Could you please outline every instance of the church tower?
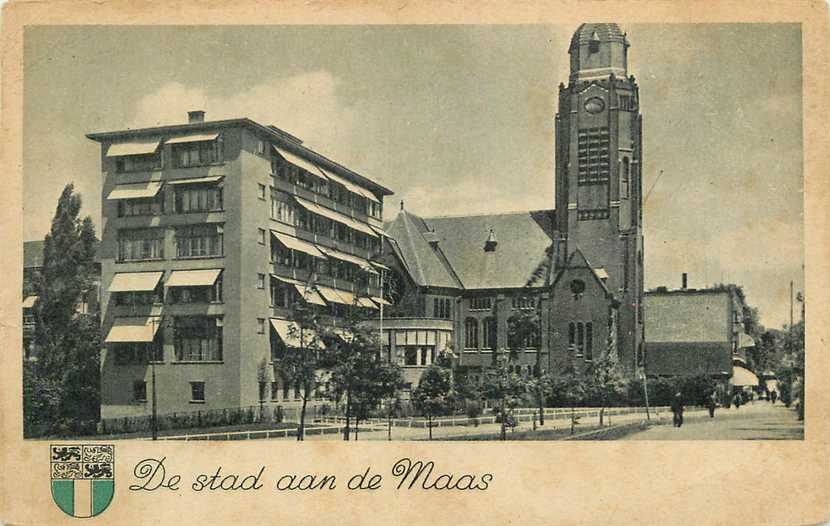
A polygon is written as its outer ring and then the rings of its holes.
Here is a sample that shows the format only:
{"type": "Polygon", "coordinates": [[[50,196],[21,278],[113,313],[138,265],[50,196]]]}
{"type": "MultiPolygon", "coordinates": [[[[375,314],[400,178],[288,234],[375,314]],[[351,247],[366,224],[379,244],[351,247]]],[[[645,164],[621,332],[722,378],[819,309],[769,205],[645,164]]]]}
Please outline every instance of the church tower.
{"type": "Polygon", "coordinates": [[[557,264],[562,266],[578,248],[593,268],[602,268],[607,274],[606,286],[619,302],[617,345],[620,362],[631,373],[644,361],[642,316],[643,280],[642,194],[642,120],[639,110],[639,92],[634,77],[628,75],[627,56],[629,45],[626,36],[616,24],[582,24],[572,37],[570,45],[570,74],[568,85],[559,85],[559,109],[555,119],[556,142],[556,221],[559,242],[557,264]]]}

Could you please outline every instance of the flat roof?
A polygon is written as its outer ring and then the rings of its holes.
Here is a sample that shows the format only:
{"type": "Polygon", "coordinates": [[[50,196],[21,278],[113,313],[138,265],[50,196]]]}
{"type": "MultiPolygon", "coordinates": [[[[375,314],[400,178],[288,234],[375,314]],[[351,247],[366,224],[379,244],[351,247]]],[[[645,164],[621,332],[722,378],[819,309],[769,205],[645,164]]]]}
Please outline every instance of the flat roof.
{"type": "Polygon", "coordinates": [[[145,128],[129,129],[106,132],[98,132],[86,134],[87,139],[102,142],[126,138],[133,138],[186,131],[206,130],[215,128],[246,127],[280,142],[280,146],[301,156],[311,157],[312,161],[319,162],[329,169],[337,172],[356,183],[365,185],[384,195],[394,195],[393,191],[303,145],[301,139],[272,125],[265,126],[246,117],[240,118],[160,126],[145,128]]]}

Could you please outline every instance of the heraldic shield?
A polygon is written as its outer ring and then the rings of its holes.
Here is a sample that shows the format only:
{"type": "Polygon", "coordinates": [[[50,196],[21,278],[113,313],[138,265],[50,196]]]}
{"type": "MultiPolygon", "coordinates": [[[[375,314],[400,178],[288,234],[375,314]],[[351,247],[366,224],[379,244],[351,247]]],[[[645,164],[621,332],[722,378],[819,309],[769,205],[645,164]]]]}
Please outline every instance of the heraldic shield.
{"type": "Polygon", "coordinates": [[[62,511],[73,517],[84,518],[97,516],[109,506],[114,496],[114,445],[88,445],[50,445],[51,475],[51,489],[53,500],[62,511]]]}

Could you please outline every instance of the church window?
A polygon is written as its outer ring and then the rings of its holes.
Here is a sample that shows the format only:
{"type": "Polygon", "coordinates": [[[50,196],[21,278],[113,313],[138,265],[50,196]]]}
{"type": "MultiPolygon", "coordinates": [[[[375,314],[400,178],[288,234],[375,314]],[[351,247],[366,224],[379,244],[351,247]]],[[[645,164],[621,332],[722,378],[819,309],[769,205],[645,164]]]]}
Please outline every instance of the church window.
{"type": "Polygon", "coordinates": [[[572,280],[570,284],[570,289],[572,293],[575,301],[581,299],[584,293],[585,289],[585,282],[581,280],[572,280]]]}
{"type": "Polygon", "coordinates": [[[593,339],[592,322],[587,322],[585,325],[585,361],[592,361],[593,357],[593,339]]]}
{"type": "Polygon", "coordinates": [[[585,342],[584,331],[584,324],[581,322],[576,322],[576,352],[577,356],[582,356],[584,353],[584,346],[585,342]]]}
{"type": "Polygon", "coordinates": [[[609,132],[607,127],[596,127],[580,130],[578,136],[578,185],[605,183],[609,178],[609,132]]]}
{"type": "Polygon", "coordinates": [[[627,156],[622,159],[621,173],[620,186],[620,198],[623,199],[629,198],[630,194],[630,162],[627,156]]]}
{"type": "Polygon", "coordinates": [[[568,332],[568,337],[569,351],[575,350],[575,342],[576,328],[576,324],[572,322],[573,323],[569,323],[568,332]]]}
{"type": "Polygon", "coordinates": [[[496,345],[496,323],[494,318],[490,317],[483,320],[483,343],[482,347],[488,349],[493,349],[496,345]]]}

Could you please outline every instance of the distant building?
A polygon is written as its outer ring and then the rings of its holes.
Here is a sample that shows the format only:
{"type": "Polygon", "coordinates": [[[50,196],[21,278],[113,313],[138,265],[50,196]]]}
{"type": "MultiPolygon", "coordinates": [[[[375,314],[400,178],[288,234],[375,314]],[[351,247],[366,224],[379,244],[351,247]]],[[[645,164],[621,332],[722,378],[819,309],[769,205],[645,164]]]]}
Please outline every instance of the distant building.
{"type": "Polygon", "coordinates": [[[756,376],[746,368],[746,350],[756,344],[745,331],[743,321],[743,301],[733,290],[727,287],[700,289],[685,288],[687,276],[683,275],[684,287],[676,290],[661,289],[645,292],[646,342],[646,373],[651,376],[683,376],[704,374],[721,379],[724,383],[739,386],[759,384],[756,376]]]}
{"type": "Polygon", "coordinates": [[[150,414],[152,396],[150,361],[155,361],[158,413],[190,412],[272,404],[291,405],[300,403],[298,386],[285,384],[276,368],[286,347],[298,346],[290,331],[297,302],[317,311],[323,323],[335,326],[352,307],[376,314],[383,301],[375,258],[381,248],[383,198],[392,191],[304,146],[301,140],[275,127],[262,125],[245,118],[205,122],[203,111],[190,112],[187,124],[89,134],[89,138],[101,144],[102,196],[102,241],[101,250],[103,293],[102,418],[150,414]]]}

